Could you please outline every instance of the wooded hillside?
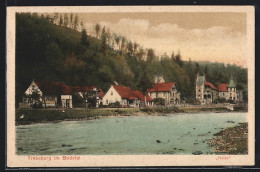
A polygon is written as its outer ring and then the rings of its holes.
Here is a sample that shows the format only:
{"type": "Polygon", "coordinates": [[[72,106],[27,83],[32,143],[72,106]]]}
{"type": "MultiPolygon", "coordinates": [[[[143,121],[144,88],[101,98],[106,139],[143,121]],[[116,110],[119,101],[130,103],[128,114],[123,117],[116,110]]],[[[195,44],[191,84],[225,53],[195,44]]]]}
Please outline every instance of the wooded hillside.
{"type": "Polygon", "coordinates": [[[176,82],[177,89],[181,92],[182,98],[194,98],[195,94],[195,77],[198,72],[205,73],[207,81],[211,82],[216,85],[220,83],[228,83],[231,73],[237,84],[247,92],[247,69],[242,68],[234,65],[226,65],[219,63],[183,61],[180,53],[173,54],[169,56],[165,54],[160,57],[156,56],[152,48],[144,49],[136,43],[129,41],[124,37],[117,36],[116,33],[110,34],[105,27],[99,26],[99,32],[96,37],[88,36],[87,31],[83,29],[82,32],[72,28],[67,27],[62,24],[58,25],[51,22],[45,17],[37,14],[20,13],[16,15],[16,101],[20,101],[25,91],[31,83],[32,79],[39,80],[59,81],[64,82],[68,85],[76,85],[80,86],[87,85],[94,85],[106,91],[111,83],[116,80],[119,84],[128,86],[134,89],[138,89],[143,92],[148,88],[152,86],[154,75],[162,75],[167,82],[176,82]]]}

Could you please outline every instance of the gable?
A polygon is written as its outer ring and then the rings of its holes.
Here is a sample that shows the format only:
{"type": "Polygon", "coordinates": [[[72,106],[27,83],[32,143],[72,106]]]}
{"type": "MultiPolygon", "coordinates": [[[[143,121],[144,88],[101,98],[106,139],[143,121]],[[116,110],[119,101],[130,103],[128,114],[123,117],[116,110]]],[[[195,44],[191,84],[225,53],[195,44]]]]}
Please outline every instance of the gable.
{"type": "Polygon", "coordinates": [[[105,94],[104,93],[103,99],[115,98],[120,99],[122,98],[115,88],[112,86],[111,86],[105,94]]]}
{"type": "Polygon", "coordinates": [[[152,88],[147,90],[147,92],[167,92],[171,91],[171,89],[175,87],[175,83],[174,82],[170,82],[168,83],[155,83],[152,88]]]}
{"type": "Polygon", "coordinates": [[[25,94],[30,95],[32,95],[33,92],[36,91],[41,95],[42,95],[42,92],[38,86],[33,80],[32,82],[28,88],[25,92],[25,94]]]}

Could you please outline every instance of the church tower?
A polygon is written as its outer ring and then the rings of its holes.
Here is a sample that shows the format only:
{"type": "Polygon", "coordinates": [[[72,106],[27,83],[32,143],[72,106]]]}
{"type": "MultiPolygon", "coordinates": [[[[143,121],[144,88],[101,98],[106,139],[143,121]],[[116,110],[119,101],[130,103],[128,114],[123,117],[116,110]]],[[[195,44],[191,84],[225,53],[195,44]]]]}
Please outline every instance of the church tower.
{"type": "Polygon", "coordinates": [[[228,86],[228,87],[229,100],[233,100],[236,101],[237,99],[236,89],[236,85],[234,81],[233,77],[231,74],[230,80],[228,86]]]}

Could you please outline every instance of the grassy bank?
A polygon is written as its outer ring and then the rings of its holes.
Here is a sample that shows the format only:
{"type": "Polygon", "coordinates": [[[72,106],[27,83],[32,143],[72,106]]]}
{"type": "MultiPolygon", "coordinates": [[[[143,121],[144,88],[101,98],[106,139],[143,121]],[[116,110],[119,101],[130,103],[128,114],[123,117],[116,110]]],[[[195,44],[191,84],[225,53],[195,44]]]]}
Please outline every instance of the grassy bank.
{"type": "Polygon", "coordinates": [[[67,120],[88,120],[111,116],[129,116],[152,115],[165,115],[171,113],[188,113],[211,112],[228,112],[229,110],[225,108],[192,108],[188,107],[176,108],[177,107],[166,108],[160,107],[162,108],[140,108],[142,109],[136,108],[113,108],[87,109],[76,109],[78,108],[70,109],[65,109],[65,112],[62,111],[62,109],[16,109],[16,124],[19,125],[35,123],[53,122],[57,122],[67,120]],[[20,117],[23,116],[23,118],[20,117]]]}
{"type": "Polygon", "coordinates": [[[208,140],[208,144],[214,147],[214,149],[215,153],[220,154],[248,154],[248,123],[240,123],[238,126],[227,128],[213,135],[216,136],[212,139],[208,140]]]}

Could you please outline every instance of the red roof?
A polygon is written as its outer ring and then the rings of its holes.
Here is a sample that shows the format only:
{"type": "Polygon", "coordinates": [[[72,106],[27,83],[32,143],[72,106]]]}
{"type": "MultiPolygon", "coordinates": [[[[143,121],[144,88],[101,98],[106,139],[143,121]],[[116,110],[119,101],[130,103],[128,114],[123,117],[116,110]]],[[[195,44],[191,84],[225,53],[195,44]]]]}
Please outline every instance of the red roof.
{"type": "Polygon", "coordinates": [[[100,89],[99,90],[99,97],[102,98],[103,97],[105,93],[100,89]]]}
{"type": "Polygon", "coordinates": [[[228,84],[219,84],[218,86],[218,90],[221,92],[227,92],[228,90],[228,84]]]}
{"type": "MultiPolygon", "coordinates": [[[[124,86],[112,85],[121,97],[124,98],[132,100],[136,98],[140,99],[141,101],[145,101],[145,97],[140,91],[136,90],[132,90],[131,88],[124,86]]],[[[146,95],[146,101],[153,101],[151,97],[148,95],[146,95]]]]}
{"type": "Polygon", "coordinates": [[[86,92],[90,91],[95,88],[97,87],[91,86],[73,86],[73,91],[76,92],[86,92]]]}
{"type": "Polygon", "coordinates": [[[46,81],[37,81],[35,82],[36,84],[43,93],[43,94],[48,95],[53,95],[68,94],[72,94],[72,89],[71,87],[66,85],[66,84],[62,82],[46,81]]]}
{"type": "Polygon", "coordinates": [[[213,89],[218,90],[212,83],[208,82],[204,82],[204,85],[206,85],[212,88],[213,89]]]}
{"type": "MultiPolygon", "coordinates": [[[[63,82],[45,81],[35,81],[36,84],[45,95],[62,95],[60,94],[66,95],[70,95],[74,92],[87,92],[97,87],[91,86],[68,86],[64,83],[63,82]]],[[[99,97],[103,96],[104,94],[104,92],[100,89],[99,97]]]]}
{"type": "Polygon", "coordinates": [[[169,82],[167,83],[158,83],[154,84],[154,86],[150,89],[146,90],[149,92],[167,92],[171,90],[175,83],[173,82],[169,82]]]}

